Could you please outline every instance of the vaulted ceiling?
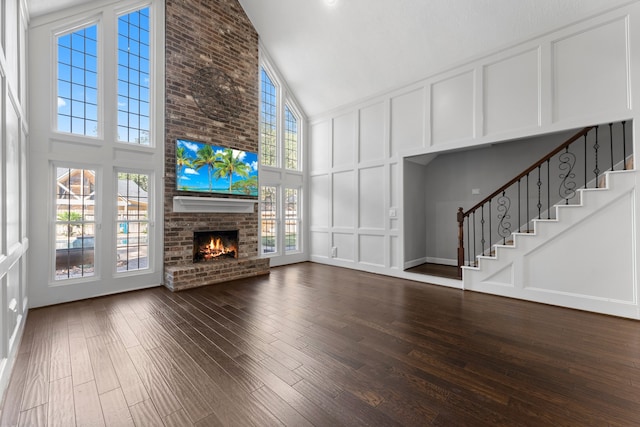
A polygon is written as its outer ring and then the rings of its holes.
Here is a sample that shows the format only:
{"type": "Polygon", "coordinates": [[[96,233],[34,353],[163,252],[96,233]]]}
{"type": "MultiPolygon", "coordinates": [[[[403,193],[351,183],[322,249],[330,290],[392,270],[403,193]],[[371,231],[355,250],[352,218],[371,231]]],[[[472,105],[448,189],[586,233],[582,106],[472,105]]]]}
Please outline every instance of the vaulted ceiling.
{"type": "MultiPolygon", "coordinates": [[[[624,0],[332,0],[239,0],[258,32],[264,47],[306,114],[312,116],[419,80],[474,58],[525,40],[632,1],[624,0]]],[[[31,14],[35,16],[83,3],[90,0],[28,0],[31,14]]]]}

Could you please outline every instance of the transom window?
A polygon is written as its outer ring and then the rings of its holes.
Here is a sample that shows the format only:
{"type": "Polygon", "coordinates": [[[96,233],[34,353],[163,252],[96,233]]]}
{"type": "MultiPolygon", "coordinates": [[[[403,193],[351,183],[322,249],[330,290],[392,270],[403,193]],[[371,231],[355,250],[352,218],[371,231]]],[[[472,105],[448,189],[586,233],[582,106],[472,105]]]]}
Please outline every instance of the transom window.
{"type": "Polygon", "coordinates": [[[119,17],[118,22],[118,141],[144,145],[149,145],[150,115],[150,66],[149,7],[119,17]]]}
{"type": "Polygon", "coordinates": [[[277,154],[277,103],[276,88],[267,72],[262,67],[261,72],[261,98],[260,131],[261,153],[261,163],[265,166],[278,167],[277,154]]]}
{"type": "Polygon", "coordinates": [[[58,131],[94,137],[98,135],[98,54],[97,25],[94,24],[67,34],[57,36],[57,127],[58,131]]]}
{"type": "Polygon", "coordinates": [[[299,144],[298,119],[292,112],[288,106],[285,106],[285,142],[284,146],[285,150],[285,168],[293,170],[299,170],[299,158],[298,160],[299,144]]]}

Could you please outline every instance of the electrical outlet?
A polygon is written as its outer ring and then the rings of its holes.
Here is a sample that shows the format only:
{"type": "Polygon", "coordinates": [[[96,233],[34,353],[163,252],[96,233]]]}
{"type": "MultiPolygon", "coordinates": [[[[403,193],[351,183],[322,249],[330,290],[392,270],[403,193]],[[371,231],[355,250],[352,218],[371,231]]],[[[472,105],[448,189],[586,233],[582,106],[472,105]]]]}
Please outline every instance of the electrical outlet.
{"type": "Polygon", "coordinates": [[[333,257],[333,258],[337,257],[337,246],[336,248],[335,246],[331,248],[331,257],[333,257]]]}
{"type": "Polygon", "coordinates": [[[480,193],[480,189],[476,188],[475,188],[471,190],[472,195],[479,195],[480,193]]]}

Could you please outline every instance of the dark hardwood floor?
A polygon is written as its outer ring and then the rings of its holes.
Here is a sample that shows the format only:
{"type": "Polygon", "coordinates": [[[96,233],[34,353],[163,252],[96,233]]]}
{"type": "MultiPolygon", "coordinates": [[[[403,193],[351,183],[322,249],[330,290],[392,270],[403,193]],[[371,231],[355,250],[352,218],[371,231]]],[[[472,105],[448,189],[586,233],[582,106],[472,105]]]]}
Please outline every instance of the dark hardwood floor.
{"type": "Polygon", "coordinates": [[[458,266],[453,266],[441,264],[431,263],[425,263],[414,267],[410,268],[406,270],[408,272],[429,275],[450,278],[455,279],[459,279],[458,270],[458,266]]]}
{"type": "Polygon", "coordinates": [[[272,269],[271,275],[174,293],[158,288],[31,310],[19,354],[1,414],[0,426],[23,425],[252,426],[287,425],[291,426],[390,425],[423,426],[631,426],[640,424],[640,322],[435,286],[310,263],[272,269]]]}

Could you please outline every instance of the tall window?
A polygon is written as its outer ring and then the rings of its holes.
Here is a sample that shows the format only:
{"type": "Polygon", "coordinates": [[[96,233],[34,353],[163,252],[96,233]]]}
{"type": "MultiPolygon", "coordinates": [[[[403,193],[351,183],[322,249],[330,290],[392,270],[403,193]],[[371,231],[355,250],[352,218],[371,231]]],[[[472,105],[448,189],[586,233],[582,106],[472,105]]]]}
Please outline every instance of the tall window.
{"type": "Polygon", "coordinates": [[[263,67],[261,70],[261,102],[260,125],[261,161],[262,165],[276,167],[278,166],[277,157],[277,104],[276,87],[263,67]]]}
{"type": "Polygon", "coordinates": [[[118,140],[125,142],[149,146],[150,116],[150,55],[149,18],[149,7],[119,17],[118,22],[118,140]]]}
{"type": "Polygon", "coordinates": [[[95,170],[55,167],[56,175],[55,198],[56,202],[55,235],[55,280],[60,280],[78,278],[94,275],[95,227],[96,175],[95,170]]]}
{"type": "Polygon", "coordinates": [[[97,52],[98,48],[97,31],[97,25],[95,24],[57,37],[57,131],[94,137],[98,135],[98,61],[97,52]]]}
{"type": "Polygon", "coordinates": [[[270,256],[274,264],[295,262],[303,258],[303,243],[301,231],[302,215],[301,199],[305,178],[303,173],[302,138],[303,122],[302,117],[285,85],[279,84],[282,80],[265,61],[260,70],[260,153],[261,167],[268,167],[268,172],[261,175],[261,202],[260,215],[261,254],[270,256]]]}
{"type": "Polygon", "coordinates": [[[300,220],[299,216],[299,202],[298,197],[299,193],[298,189],[290,188],[285,188],[285,198],[284,202],[285,206],[285,252],[299,251],[300,220]]]}
{"type": "Polygon", "coordinates": [[[148,190],[149,176],[145,174],[123,173],[118,173],[117,215],[116,234],[117,241],[116,246],[116,268],[118,272],[143,269],[148,268],[148,261],[149,243],[148,239],[149,227],[149,201],[148,190]]]}
{"type": "Polygon", "coordinates": [[[284,134],[285,142],[284,146],[285,148],[285,168],[293,170],[300,170],[298,157],[299,147],[298,119],[290,110],[289,106],[285,106],[285,136],[284,134]]]}
{"type": "Polygon", "coordinates": [[[261,189],[260,201],[261,223],[261,245],[263,254],[275,253],[277,250],[277,224],[278,220],[277,215],[277,208],[278,204],[277,195],[277,187],[273,186],[263,186],[261,189]]]}
{"type": "MultiPolygon", "coordinates": [[[[157,144],[153,143],[151,93],[153,74],[151,16],[152,1],[146,6],[120,14],[102,13],[106,10],[115,10],[108,6],[99,9],[102,17],[113,16],[111,20],[104,19],[86,24],[71,23],[69,29],[56,33],[54,41],[56,50],[56,131],[74,134],[76,146],[83,143],[83,136],[92,138],[88,145],[77,152],[67,152],[65,147],[60,147],[56,157],[74,157],[74,167],[54,167],[56,181],[55,258],[55,280],[74,279],[92,276],[94,282],[101,272],[111,271],[120,272],[150,269],[149,249],[155,242],[149,237],[154,231],[150,215],[149,181],[153,174],[132,173],[124,168],[115,154],[109,158],[115,160],[116,168],[106,167],[95,147],[115,149],[123,143],[154,148],[157,144]],[[100,206],[96,206],[96,165],[100,165],[101,176],[105,181],[113,179],[112,194],[101,194],[100,206]],[[105,69],[115,59],[117,63],[117,74],[103,76],[105,69]],[[95,213],[101,213],[98,218],[109,218],[111,224],[106,228],[101,228],[95,213]],[[115,115],[116,121],[102,123],[103,118],[115,115]],[[105,91],[114,92],[117,97],[104,97],[105,91]],[[105,243],[115,241],[115,253],[105,243]],[[98,38],[103,36],[115,43],[104,43],[98,38]],[[102,108],[108,114],[98,114],[102,108]]],[[[162,166],[149,158],[156,153],[147,148],[137,151],[137,156],[148,159],[147,170],[159,170],[162,166]]]]}

